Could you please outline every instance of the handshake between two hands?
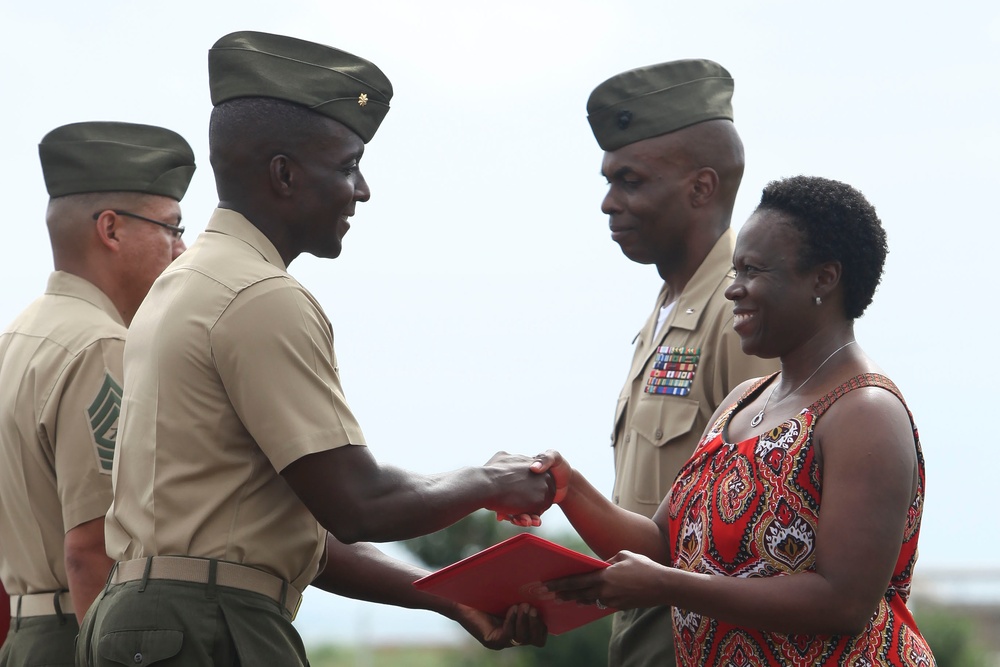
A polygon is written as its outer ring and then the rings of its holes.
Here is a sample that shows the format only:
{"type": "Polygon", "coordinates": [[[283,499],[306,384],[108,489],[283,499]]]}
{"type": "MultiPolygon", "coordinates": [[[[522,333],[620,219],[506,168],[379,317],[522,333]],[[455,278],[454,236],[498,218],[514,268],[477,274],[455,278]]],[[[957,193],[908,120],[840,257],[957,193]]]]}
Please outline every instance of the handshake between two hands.
{"type": "Polygon", "coordinates": [[[486,508],[496,513],[498,521],[508,521],[520,527],[537,526],[541,524],[540,516],[554,504],[562,502],[568,493],[573,472],[568,462],[555,450],[548,450],[533,457],[498,452],[487,463],[485,467],[494,473],[497,491],[493,500],[486,508]]]}
{"type": "MultiPolygon", "coordinates": [[[[532,600],[523,600],[523,580],[511,588],[516,592],[510,601],[518,604],[507,609],[505,618],[501,620],[495,608],[490,610],[492,622],[503,626],[497,640],[483,643],[489,647],[525,644],[542,645],[549,626],[563,622],[549,615],[555,607],[563,614],[570,612],[584,614],[583,623],[617,610],[662,605],[660,589],[650,586],[651,573],[661,571],[664,567],[645,555],[622,550],[609,559],[588,564],[584,571],[545,570],[541,561],[530,559],[530,566],[525,567],[523,562],[508,570],[533,581],[532,600]],[[549,600],[558,600],[544,612],[537,605],[544,607],[549,600]]],[[[533,457],[498,452],[483,467],[491,489],[485,508],[496,513],[498,521],[508,521],[520,527],[540,526],[540,516],[554,504],[562,503],[572,515],[582,511],[582,507],[568,508],[564,502],[585,503],[594,491],[557,451],[550,450],[533,457]]],[[[523,533],[454,565],[468,567],[468,560],[489,553],[496,557],[498,547],[531,534],[523,533]]],[[[494,598],[498,589],[496,577],[491,575],[487,587],[494,598]]],[[[477,590],[475,586],[460,586],[461,591],[477,590]]],[[[565,627],[575,627],[576,621],[565,627]]]]}

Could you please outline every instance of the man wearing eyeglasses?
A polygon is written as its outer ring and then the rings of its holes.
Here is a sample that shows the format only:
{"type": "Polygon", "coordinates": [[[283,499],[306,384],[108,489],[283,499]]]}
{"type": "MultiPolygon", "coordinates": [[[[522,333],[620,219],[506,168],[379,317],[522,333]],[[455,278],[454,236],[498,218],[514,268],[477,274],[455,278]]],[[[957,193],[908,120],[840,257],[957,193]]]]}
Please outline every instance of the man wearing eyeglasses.
{"type": "Polygon", "coordinates": [[[46,217],[55,267],[44,292],[0,336],[0,579],[10,596],[11,628],[0,652],[0,666],[73,663],[78,623],[106,581],[112,563],[105,551],[104,518],[112,499],[111,473],[123,381],[122,362],[126,329],[155,278],[183,251],[180,203],[195,169],[193,150],[180,135],[159,127],[112,122],[85,122],[58,127],[43,138],[38,148],[49,199],[46,217]]]}

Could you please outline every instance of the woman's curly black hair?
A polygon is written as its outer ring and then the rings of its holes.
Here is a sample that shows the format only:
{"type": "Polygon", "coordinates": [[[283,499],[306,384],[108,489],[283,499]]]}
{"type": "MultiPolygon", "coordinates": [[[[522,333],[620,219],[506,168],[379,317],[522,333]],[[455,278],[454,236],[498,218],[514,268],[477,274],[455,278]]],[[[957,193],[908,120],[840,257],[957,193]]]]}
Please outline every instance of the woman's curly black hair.
{"type": "Polygon", "coordinates": [[[839,261],[842,267],[841,283],[844,289],[844,305],[847,318],[854,319],[860,317],[871,302],[875,291],[880,282],[888,250],[885,232],[874,208],[858,190],[842,182],[817,177],[798,176],[770,182],[764,189],[756,211],[772,211],[786,214],[792,226],[800,232],[803,240],[798,269],[802,271],[827,261],[839,261]]]}

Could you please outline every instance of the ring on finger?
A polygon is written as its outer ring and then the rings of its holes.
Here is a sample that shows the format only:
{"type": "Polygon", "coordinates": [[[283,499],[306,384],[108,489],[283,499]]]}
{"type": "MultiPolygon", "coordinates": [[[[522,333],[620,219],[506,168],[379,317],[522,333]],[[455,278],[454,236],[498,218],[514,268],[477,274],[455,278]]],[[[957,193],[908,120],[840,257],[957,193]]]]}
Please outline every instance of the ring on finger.
{"type": "Polygon", "coordinates": [[[514,639],[511,639],[510,641],[510,645],[513,647],[521,646],[521,643],[514,639]]]}

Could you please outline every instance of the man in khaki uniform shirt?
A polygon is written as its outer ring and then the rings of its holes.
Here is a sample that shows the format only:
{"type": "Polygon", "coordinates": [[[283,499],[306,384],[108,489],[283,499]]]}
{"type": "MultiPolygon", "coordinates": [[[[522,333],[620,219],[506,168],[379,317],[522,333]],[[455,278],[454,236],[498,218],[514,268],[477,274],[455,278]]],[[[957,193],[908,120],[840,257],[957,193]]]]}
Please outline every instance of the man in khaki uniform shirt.
{"type": "Polygon", "coordinates": [[[122,359],[126,328],[157,274],[182,251],[179,203],[195,169],[193,152],[183,138],[168,130],[151,126],[109,122],[87,122],[59,127],[43,137],[38,149],[50,199],[46,217],[55,266],[44,295],[33,303],[0,335],[0,580],[10,595],[11,629],[0,653],[0,665],[73,664],[78,623],[105,582],[112,564],[104,548],[104,516],[111,502],[111,470],[123,378],[122,359]]]}
{"type": "Polygon", "coordinates": [[[298,253],[337,258],[356,206],[371,195],[357,162],[388,110],[392,85],[371,62],[326,46],[266,33],[239,32],[221,38],[208,53],[213,105],[209,142],[220,202],[203,235],[157,280],[132,324],[125,350],[125,382],[114,476],[114,499],[107,518],[108,553],[119,561],[106,589],[85,619],[78,644],[78,664],[105,665],[157,662],[188,665],[306,665],[304,648],[291,623],[303,590],[310,584],[352,597],[435,610],[457,620],[489,647],[544,640],[544,630],[527,609],[516,609],[504,622],[416,591],[411,584],[422,573],[356,541],[403,539],[434,531],[482,507],[504,512],[537,514],[551,503],[551,480],[530,473],[527,458],[499,456],[483,467],[430,476],[417,475],[379,464],[369,451],[341,388],[330,323],[316,299],[285,270],[298,253]]]}
{"type": "MultiPolygon", "coordinates": [[[[733,206],[744,168],[743,147],[732,121],[733,80],[724,68],[708,60],[682,60],[621,72],[597,87],[588,101],[588,119],[604,155],[602,170],[610,186],[601,208],[608,216],[612,237],[635,263],[654,264],[664,282],[652,313],[636,337],[634,358],[617,406],[612,437],[616,476],[612,500],[621,507],[651,517],[695,447],[719,403],[742,381],[777,370],[777,362],[744,355],[733,327],[732,305],[723,295],[733,278],[731,270],[735,235],[730,228],[733,206]]],[[[623,611],[615,614],[608,660],[611,667],[631,667],[675,664],[669,607],[623,611]]]]}

